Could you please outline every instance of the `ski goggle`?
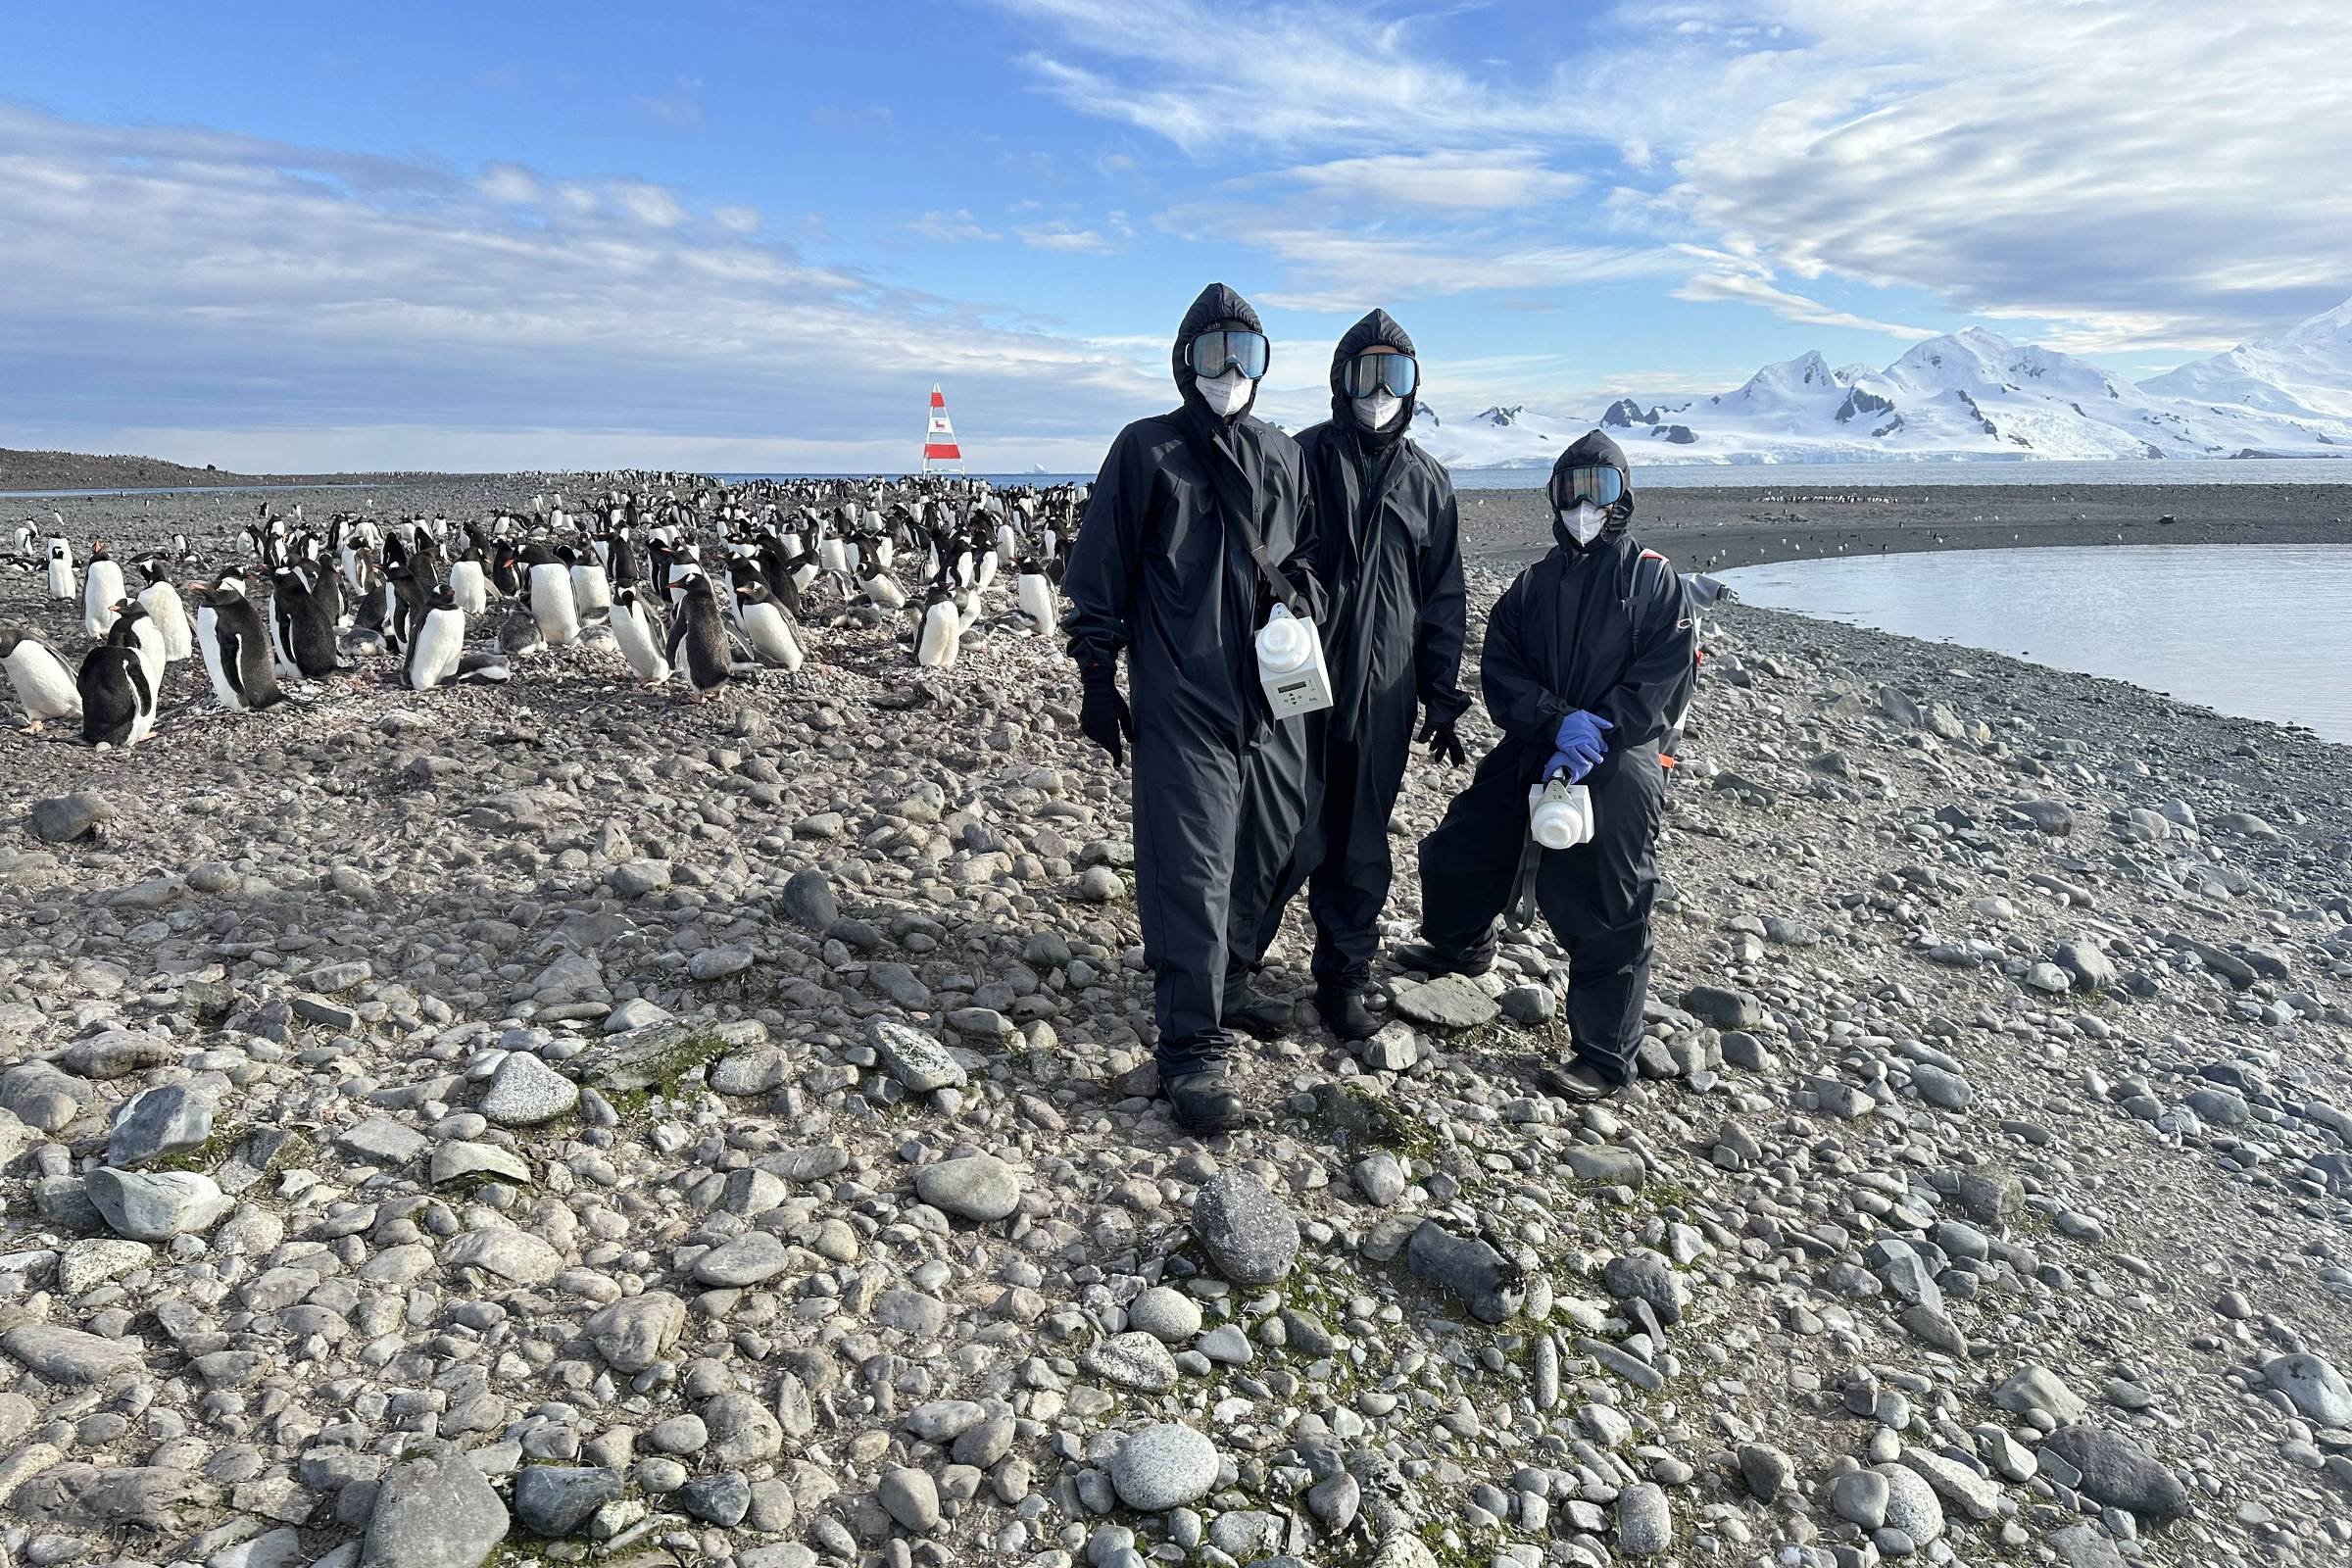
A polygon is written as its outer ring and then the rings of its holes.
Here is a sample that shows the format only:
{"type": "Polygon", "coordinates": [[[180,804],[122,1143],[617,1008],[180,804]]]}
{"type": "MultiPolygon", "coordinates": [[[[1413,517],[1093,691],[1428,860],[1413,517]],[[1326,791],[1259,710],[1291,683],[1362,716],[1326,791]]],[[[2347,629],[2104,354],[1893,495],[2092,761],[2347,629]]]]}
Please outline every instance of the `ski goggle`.
{"type": "Polygon", "coordinates": [[[1616,466],[1604,466],[1571,467],[1553,481],[1552,499],[1556,508],[1567,509],[1582,501],[1590,501],[1604,508],[1615,505],[1625,494],[1625,476],[1616,466]]]}
{"type": "Polygon", "coordinates": [[[1237,367],[1247,378],[1254,380],[1264,377],[1270,361],[1270,346],[1264,333],[1238,328],[1227,330],[1211,330],[1196,335],[1188,349],[1188,363],[1194,374],[1212,379],[1237,367]]]}
{"type": "Polygon", "coordinates": [[[1398,398],[1411,396],[1417,387],[1417,362],[1409,355],[1391,352],[1360,355],[1349,362],[1344,371],[1343,382],[1347,395],[1352,398],[1367,398],[1382,389],[1398,398]]]}

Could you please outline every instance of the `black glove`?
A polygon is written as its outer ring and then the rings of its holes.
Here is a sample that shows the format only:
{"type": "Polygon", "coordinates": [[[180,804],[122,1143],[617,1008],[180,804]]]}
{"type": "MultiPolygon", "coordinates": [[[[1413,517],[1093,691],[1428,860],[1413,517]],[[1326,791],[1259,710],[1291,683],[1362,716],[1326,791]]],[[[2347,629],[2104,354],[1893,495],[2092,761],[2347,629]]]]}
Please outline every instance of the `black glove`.
{"type": "Polygon", "coordinates": [[[1123,761],[1122,738],[1131,742],[1134,732],[1130,707],[1117,689],[1115,656],[1091,649],[1081,657],[1082,701],[1079,718],[1082,732],[1106,752],[1115,767],[1123,761]]]}
{"type": "Polygon", "coordinates": [[[1434,761],[1455,765],[1467,765],[1468,756],[1457,735],[1454,721],[1440,722],[1432,718],[1425,722],[1417,740],[1428,744],[1430,757],[1434,761]]]}

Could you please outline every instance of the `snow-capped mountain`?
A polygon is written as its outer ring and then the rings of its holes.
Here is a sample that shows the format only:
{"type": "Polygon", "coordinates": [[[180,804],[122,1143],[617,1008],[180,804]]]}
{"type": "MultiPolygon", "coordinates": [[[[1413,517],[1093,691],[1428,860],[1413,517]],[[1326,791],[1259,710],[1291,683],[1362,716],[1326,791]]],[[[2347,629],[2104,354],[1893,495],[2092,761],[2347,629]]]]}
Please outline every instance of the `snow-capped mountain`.
{"type": "Polygon", "coordinates": [[[1465,420],[1446,421],[1427,402],[1417,407],[1413,438],[1441,460],[1461,467],[1547,465],[1563,445],[1595,424],[1609,430],[1638,462],[1777,463],[1949,459],[2191,459],[2259,456],[2352,456],[2352,301],[2286,332],[2135,384],[2073,356],[1973,328],[1920,342],[1883,370],[1853,365],[1834,370],[1816,351],[1763,368],[1734,391],[1694,398],[1618,398],[1599,412],[1494,406],[1465,420]]]}

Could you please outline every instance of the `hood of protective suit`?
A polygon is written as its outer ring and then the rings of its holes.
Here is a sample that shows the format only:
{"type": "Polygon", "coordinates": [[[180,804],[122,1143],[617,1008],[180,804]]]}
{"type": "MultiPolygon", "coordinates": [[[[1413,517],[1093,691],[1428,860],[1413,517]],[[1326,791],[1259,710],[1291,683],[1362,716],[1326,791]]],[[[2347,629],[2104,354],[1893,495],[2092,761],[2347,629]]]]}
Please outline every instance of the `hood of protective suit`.
{"type": "Polygon", "coordinates": [[[1336,345],[1329,380],[1332,397],[1332,418],[1335,426],[1351,431],[1357,441],[1370,450],[1385,447],[1409,430],[1413,418],[1418,390],[1400,400],[1401,406],[1398,415],[1380,430],[1368,429],[1356,416],[1353,399],[1347,394],[1345,376],[1348,366],[1360,354],[1377,345],[1385,345],[1406,356],[1416,356],[1412,341],[1399,324],[1383,310],[1375,309],[1353,324],[1336,345]]]}
{"type": "MultiPolygon", "coordinates": [[[[1234,289],[1222,283],[1213,283],[1202,290],[1186,313],[1172,345],[1171,364],[1173,376],[1185,405],[1219,425],[1229,421],[1209,407],[1198,389],[1188,358],[1189,345],[1197,335],[1223,322],[1237,323],[1262,333],[1262,322],[1251,305],[1234,289]]],[[[1254,405],[1256,386],[1234,418],[1247,416],[1254,405]]]]}
{"type": "Polygon", "coordinates": [[[1565,470],[1586,466],[1615,466],[1624,479],[1624,494],[1607,511],[1606,520],[1594,543],[1619,537],[1626,532],[1636,502],[1629,462],[1615,442],[1595,428],[1566,449],[1555,462],[1545,487],[1546,506],[1552,510],[1552,530],[1556,541],[1571,549],[1581,548],[1559,516],[1551,499],[1565,470]]]}

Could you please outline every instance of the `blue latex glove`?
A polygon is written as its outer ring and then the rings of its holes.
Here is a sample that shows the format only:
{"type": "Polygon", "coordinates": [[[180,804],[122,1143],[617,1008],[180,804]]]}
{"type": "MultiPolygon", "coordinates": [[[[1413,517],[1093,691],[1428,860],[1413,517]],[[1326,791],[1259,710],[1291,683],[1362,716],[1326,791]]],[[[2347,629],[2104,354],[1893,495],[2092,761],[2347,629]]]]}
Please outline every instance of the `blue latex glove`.
{"type": "Polygon", "coordinates": [[[1614,728],[1610,721],[1585,710],[1577,710],[1566,715],[1561,722],[1555,740],[1556,751],[1544,768],[1544,776],[1546,780],[1565,770],[1572,782],[1581,782],[1605,756],[1606,746],[1601,733],[1614,728]]]}

